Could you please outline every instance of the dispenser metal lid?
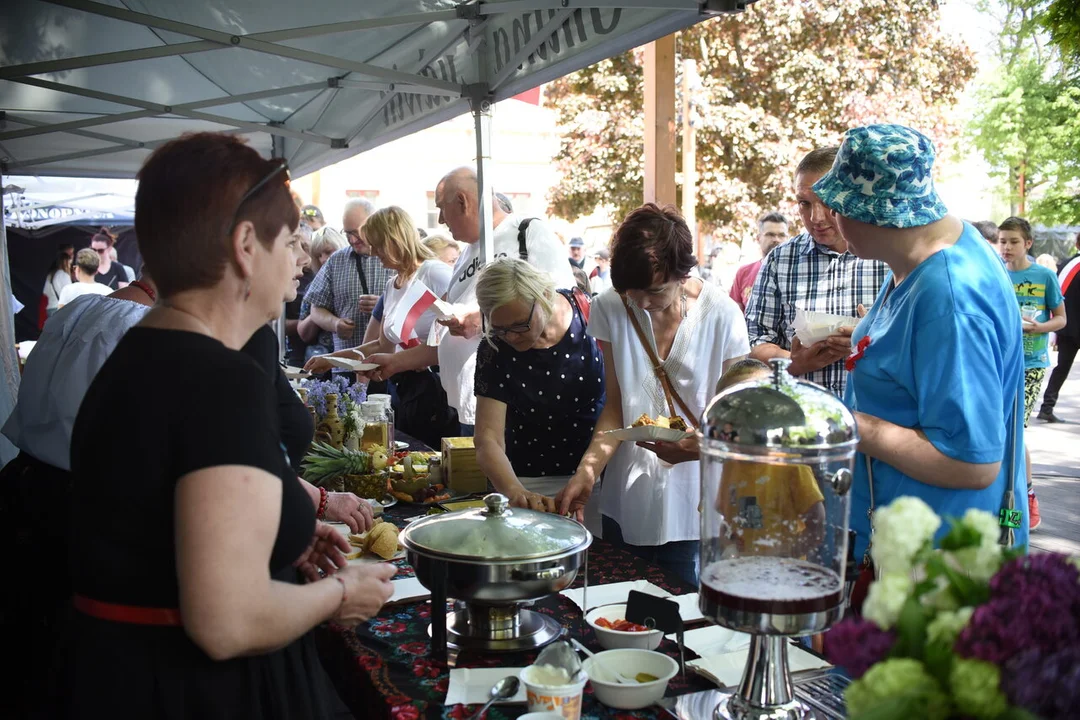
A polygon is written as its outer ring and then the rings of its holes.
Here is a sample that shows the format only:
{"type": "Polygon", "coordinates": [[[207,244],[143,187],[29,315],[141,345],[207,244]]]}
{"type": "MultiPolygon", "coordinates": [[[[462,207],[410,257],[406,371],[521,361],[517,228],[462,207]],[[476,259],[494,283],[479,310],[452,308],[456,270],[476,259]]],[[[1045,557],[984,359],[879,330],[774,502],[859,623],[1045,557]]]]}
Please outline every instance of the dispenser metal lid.
{"type": "Polygon", "coordinates": [[[787,371],[791,360],[778,358],[770,361],[772,376],[733,385],[710,400],[700,429],[702,446],[721,450],[780,449],[792,454],[817,454],[821,452],[849,448],[852,453],[859,439],[854,415],[835,395],[812,383],[796,379],[787,371]]]}

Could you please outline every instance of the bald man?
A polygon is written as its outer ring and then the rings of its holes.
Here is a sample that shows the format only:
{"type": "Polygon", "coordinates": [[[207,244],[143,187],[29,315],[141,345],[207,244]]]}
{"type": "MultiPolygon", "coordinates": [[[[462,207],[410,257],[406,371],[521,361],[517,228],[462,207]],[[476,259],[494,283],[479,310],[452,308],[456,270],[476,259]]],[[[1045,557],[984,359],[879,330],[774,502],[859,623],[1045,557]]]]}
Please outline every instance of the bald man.
{"type": "MultiPolygon", "coordinates": [[[[475,296],[475,279],[484,262],[480,249],[479,205],[477,176],[472,168],[463,167],[452,171],[442,178],[436,187],[435,200],[440,213],[439,221],[447,226],[455,240],[466,245],[456,264],[450,285],[444,299],[458,306],[459,314],[453,319],[441,323],[447,327],[437,346],[424,345],[390,355],[373,355],[367,360],[381,365],[372,377],[381,379],[402,371],[438,365],[449,405],[457,409],[462,435],[471,435],[475,419],[476,402],[473,388],[476,352],[480,341],[480,315],[475,296]]],[[[558,288],[572,288],[575,284],[564,246],[542,219],[524,218],[506,212],[488,196],[493,220],[493,254],[496,259],[508,256],[520,258],[524,250],[525,259],[539,269],[551,274],[558,288]]]]}

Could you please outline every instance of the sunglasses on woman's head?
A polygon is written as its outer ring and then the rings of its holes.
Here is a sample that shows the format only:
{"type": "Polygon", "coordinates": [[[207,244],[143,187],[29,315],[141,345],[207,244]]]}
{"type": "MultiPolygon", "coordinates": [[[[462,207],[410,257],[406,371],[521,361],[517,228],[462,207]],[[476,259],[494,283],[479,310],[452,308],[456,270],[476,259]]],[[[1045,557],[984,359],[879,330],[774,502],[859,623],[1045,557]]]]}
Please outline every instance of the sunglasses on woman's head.
{"type": "Polygon", "coordinates": [[[240,211],[245,203],[249,201],[263,189],[269,182],[283,172],[285,176],[284,183],[287,189],[291,183],[291,177],[287,162],[285,160],[281,160],[271,171],[248,190],[241,198],[232,216],[231,222],[228,227],[228,231],[230,234],[237,224],[240,211]]]}

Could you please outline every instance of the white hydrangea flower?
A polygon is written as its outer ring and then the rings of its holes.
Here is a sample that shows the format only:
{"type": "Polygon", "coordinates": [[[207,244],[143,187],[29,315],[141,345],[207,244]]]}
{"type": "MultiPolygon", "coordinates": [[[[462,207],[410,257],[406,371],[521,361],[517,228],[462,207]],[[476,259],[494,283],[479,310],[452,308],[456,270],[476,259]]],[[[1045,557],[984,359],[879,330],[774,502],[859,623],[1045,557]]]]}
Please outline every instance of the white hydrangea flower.
{"type": "Polygon", "coordinates": [[[941,641],[950,647],[954,644],[961,631],[966,627],[974,611],[973,607],[964,607],[954,611],[939,612],[930,622],[927,627],[927,637],[930,642],[941,641]]]}
{"type": "Polygon", "coordinates": [[[998,545],[1001,529],[998,518],[987,511],[972,508],[967,510],[960,522],[965,525],[975,530],[980,534],[983,544],[989,544],[998,545]]]}
{"type": "Polygon", "coordinates": [[[988,582],[1000,569],[1003,559],[1003,546],[999,544],[1000,527],[996,517],[985,511],[969,509],[959,523],[976,531],[981,539],[979,545],[950,552],[948,559],[951,565],[974,580],[983,583],[988,582]]]}
{"type": "Polygon", "coordinates": [[[910,573],[914,556],[927,542],[931,540],[941,524],[941,520],[924,501],[915,497],[905,496],[896,499],[891,504],[876,511],[873,520],[874,530],[872,540],[871,555],[876,567],[883,573],[910,573]]]}
{"type": "Polygon", "coordinates": [[[914,590],[914,582],[907,573],[886,573],[871,584],[862,611],[864,617],[878,625],[882,630],[887,630],[895,626],[904,603],[914,590]]]}

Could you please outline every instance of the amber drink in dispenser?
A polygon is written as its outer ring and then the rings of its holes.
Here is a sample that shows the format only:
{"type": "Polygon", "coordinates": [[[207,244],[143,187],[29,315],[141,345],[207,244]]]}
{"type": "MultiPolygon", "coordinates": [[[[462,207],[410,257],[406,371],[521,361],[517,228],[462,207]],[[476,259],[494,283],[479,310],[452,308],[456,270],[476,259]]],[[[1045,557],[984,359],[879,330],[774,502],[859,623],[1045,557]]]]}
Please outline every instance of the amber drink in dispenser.
{"type": "Polygon", "coordinates": [[[795,697],[787,665],[787,638],[820,633],[840,619],[844,608],[850,485],[858,436],[853,415],[838,398],[818,386],[794,379],[787,371],[789,360],[772,360],[772,375],[728,387],[710,402],[700,427],[702,495],[700,609],[713,623],[754,636],[739,690],[725,697],[715,712],[718,718],[789,720],[813,717],[809,709],[795,697]]]}

